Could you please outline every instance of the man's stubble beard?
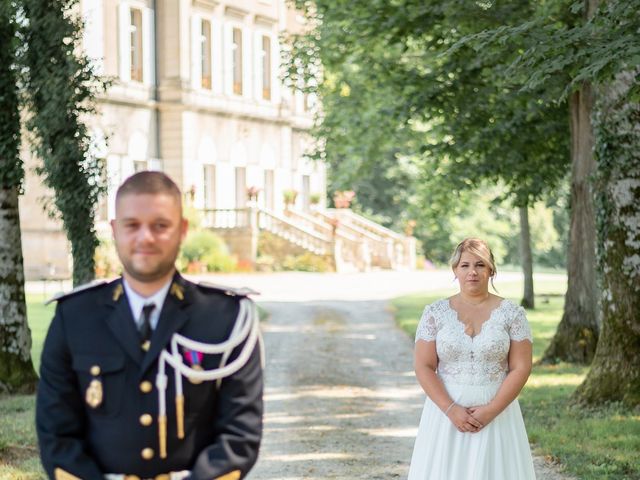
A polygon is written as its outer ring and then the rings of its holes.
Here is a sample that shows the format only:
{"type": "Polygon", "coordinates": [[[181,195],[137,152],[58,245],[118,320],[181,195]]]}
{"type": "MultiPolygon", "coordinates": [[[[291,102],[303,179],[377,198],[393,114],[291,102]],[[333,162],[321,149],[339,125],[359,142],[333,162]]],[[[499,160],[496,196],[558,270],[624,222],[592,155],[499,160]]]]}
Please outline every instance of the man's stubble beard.
{"type": "Polygon", "coordinates": [[[175,270],[175,263],[180,250],[180,243],[179,243],[172,255],[158,264],[156,268],[151,271],[147,272],[140,271],[134,266],[134,262],[129,260],[124,260],[119,254],[124,271],[132,278],[142,283],[150,283],[163,278],[175,270]]]}

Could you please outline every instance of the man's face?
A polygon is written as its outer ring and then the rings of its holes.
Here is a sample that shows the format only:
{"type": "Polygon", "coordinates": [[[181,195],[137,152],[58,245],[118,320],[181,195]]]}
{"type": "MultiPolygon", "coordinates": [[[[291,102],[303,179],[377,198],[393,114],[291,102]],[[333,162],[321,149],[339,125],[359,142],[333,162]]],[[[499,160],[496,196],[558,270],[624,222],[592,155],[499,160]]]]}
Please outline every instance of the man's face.
{"type": "Polygon", "coordinates": [[[187,221],[182,218],[181,206],[177,199],[167,194],[139,194],[129,193],[120,197],[116,204],[116,217],[111,224],[117,252],[126,273],[137,281],[148,283],[162,279],[173,272],[180,245],[187,231],[187,221]]]}

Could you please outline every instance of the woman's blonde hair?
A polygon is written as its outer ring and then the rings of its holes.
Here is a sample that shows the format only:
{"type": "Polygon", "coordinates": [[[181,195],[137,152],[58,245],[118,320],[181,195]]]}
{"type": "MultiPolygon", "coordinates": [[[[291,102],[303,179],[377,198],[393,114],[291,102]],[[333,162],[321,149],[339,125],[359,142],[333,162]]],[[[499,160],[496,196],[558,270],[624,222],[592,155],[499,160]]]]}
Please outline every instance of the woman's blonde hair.
{"type": "Polygon", "coordinates": [[[490,268],[491,283],[494,289],[493,280],[497,274],[497,270],[493,254],[487,243],[482,239],[470,237],[465,239],[457,245],[450,260],[450,265],[452,269],[456,268],[460,262],[461,256],[463,252],[468,252],[482,259],[490,268]]]}

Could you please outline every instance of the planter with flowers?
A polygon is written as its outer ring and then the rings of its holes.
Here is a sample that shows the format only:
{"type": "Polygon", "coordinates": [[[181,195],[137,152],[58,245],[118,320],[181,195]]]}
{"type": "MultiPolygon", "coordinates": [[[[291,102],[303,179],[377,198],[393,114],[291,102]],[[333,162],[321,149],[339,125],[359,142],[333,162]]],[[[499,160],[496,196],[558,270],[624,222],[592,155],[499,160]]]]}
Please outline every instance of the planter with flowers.
{"type": "Polygon", "coordinates": [[[354,191],[350,190],[344,191],[338,191],[334,192],[333,199],[335,208],[349,208],[351,203],[356,195],[354,191]]]}
{"type": "Polygon", "coordinates": [[[406,236],[413,236],[413,233],[417,223],[415,220],[408,220],[405,225],[404,232],[406,236]]]}
{"type": "Polygon", "coordinates": [[[260,191],[260,188],[256,186],[248,186],[246,189],[247,197],[249,202],[256,202],[258,198],[258,195],[260,191]]]}

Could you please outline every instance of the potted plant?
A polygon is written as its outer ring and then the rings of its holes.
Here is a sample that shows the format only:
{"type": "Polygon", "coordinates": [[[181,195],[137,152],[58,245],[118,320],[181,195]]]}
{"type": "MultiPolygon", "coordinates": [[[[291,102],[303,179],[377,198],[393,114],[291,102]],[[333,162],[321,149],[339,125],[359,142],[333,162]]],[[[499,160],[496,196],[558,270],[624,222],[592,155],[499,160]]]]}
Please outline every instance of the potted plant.
{"type": "Polygon", "coordinates": [[[336,191],[333,197],[335,208],[348,208],[356,195],[354,191],[350,190],[344,191],[336,191]]]}
{"type": "Polygon", "coordinates": [[[260,189],[259,187],[255,186],[248,186],[246,190],[247,196],[249,201],[252,202],[258,201],[257,200],[260,189]]]}
{"type": "Polygon", "coordinates": [[[283,191],[283,199],[285,206],[287,210],[291,205],[295,204],[295,203],[298,193],[296,190],[292,189],[287,189],[283,191]]]}
{"type": "Polygon", "coordinates": [[[311,193],[309,197],[309,201],[310,205],[315,209],[320,202],[321,200],[321,194],[319,193],[311,193]]]}
{"type": "Polygon", "coordinates": [[[406,236],[412,236],[417,223],[415,220],[408,220],[405,226],[404,232],[406,236]]]}

